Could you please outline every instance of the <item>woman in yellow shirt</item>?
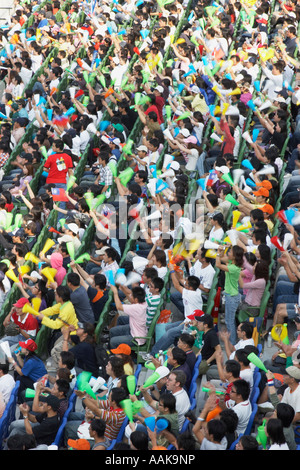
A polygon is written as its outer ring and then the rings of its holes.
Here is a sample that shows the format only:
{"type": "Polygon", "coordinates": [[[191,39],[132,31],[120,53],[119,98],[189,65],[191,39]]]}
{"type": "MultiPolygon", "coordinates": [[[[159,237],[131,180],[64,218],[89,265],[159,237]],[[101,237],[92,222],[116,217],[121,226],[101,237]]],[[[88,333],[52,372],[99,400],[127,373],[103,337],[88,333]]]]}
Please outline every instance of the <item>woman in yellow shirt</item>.
{"type": "MultiPolygon", "coordinates": [[[[57,331],[65,326],[74,328],[74,331],[70,333],[70,335],[75,334],[78,327],[78,319],[73,305],[70,300],[70,291],[68,287],[60,284],[55,291],[55,298],[56,304],[48,308],[41,311],[37,317],[43,325],[57,331]],[[56,315],[56,318],[49,318],[56,315]]],[[[56,367],[59,363],[60,353],[62,350],[64,338],[62,334],[55,343],[51,351],[51,357],[56,367]]]]}
{"type": "Polygon", "coordinates": [[[122,343],[116,349],[112,349],[111,352],[112,353],[118,357],[122,358],[124,362],[124,369],[125,375],[133,375],[134,373],[134,362],[131,356],[131,349],[129,345],[122,343]]]}

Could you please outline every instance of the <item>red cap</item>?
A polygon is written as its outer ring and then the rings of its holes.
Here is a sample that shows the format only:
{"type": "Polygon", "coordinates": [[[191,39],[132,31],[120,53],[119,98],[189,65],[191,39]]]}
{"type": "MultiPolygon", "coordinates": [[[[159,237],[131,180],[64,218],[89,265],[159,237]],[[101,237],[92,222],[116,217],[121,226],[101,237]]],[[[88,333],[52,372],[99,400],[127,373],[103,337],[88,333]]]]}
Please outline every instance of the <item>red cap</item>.
{"type": "Polygon", "coordinates": [[[29,301],[27,298],[23,297],[21,298],[14,304],[12,305],[15,307],[19,308],[23,308],[24,305],[30,302],[29,301]]]}
{"type": "Polygon", "coordinates": [[[37,348],[37,344],[32,339],[28,339],[24,342],[19,342],[19,346],[32,352],[36,350],[37,348]]]}
{"type": "Polygon", "coordinates": [[[198,309],[197,309],[193,311],[193,314],[187,316],[188,319],[193,320],[197,320],[197,318],[199,318],[204,315],[204,312],[202,310],[198,309]]]}

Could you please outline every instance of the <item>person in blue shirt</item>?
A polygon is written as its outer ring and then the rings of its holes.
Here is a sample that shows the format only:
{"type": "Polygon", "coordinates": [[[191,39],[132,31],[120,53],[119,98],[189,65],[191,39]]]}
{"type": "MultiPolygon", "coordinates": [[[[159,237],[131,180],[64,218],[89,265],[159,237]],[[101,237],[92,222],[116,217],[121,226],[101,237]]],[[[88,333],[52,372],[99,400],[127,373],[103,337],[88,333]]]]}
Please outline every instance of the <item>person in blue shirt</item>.
{"type": "Polygon", "coordinates": [[[216,95],[212,88],[214,84],[213,83],[209,78],[207,75],[201,75],[196,82],[196,84],[199,88],[205,99],[207,106],[212,105],[215,103],[216,95]]]}
{"type": "Polygon", "coordinates": [[[47,374],[47,370],[45,366],[43,361],[37,356],[35,352],[37,348],[36,342],[29,337],[25,342],[19,342],[19,346],[21,347],[21,351],[19,351],[14,355],[15,357],[8,358],[8,361],[11,363],[14,370],[14,377],[15,381],[20,381],[20,384],[18,392],[18,399],[20,400],[22,395],[20,394],[28,388],[33,389],[34,387],[34,383],[47,374]]]}
{"type": "Polygon", "coordinates": [[[117,137],[113,137],[109,138],[109,142],[110,141],[109,145],[111,153],[114,155],[117,160],[118,161],[121,155],[120,144],[121,143],[119,138],[117,137]]]}

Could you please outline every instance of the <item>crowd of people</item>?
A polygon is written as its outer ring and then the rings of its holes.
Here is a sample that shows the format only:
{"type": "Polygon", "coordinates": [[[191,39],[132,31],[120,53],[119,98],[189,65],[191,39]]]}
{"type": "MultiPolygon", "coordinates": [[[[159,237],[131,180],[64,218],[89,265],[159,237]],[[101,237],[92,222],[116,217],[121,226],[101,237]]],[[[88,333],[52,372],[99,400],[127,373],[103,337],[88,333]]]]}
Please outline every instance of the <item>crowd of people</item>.
{"type": "Polygon", "coordinates": [[[16,413],[1,447],[6,450],[51,449],[106,450],[296,450],[298,443],[295,431],[300,419],[299,296],[300,269],[299,260],[300,153],[299,112],[300,103],[298,37],[299,1],[225,0],[218,2],[183,0],[68,1],[15,2],[13,16],[0,27],[2,100],[0,106],[0,242],[1,248],[0,271],[0,425],[14,392],[17,400],[16,413]],[[263,363],[260,354],[270,340],[279,351],[263,363]],[[145,383],[139,384],[139,364],[152,371],[145,383]],[[56,445],[58,430],[67,414],[62,440],[56,445]]]}

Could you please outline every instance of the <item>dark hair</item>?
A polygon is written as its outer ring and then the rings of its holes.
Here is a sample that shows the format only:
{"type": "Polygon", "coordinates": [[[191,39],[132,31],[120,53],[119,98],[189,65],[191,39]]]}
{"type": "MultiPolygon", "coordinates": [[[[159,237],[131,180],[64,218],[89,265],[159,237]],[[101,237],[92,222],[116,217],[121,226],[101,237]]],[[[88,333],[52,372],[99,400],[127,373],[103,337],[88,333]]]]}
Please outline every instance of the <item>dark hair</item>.
{"type": "Polygon", "coordinates": [[[169,409],[170,414],[172,414],[176,412],[176,397],[173,395],[169,393],[165,392],[166,393],[162,393],[159,397],[159,402],[161,402],[163,406],[169,409]]]}
{"type": "Polygon", "coordinates": [[[22,436],[23,450],[26,450],[35,449],[37,446],[36,438],[35,438],[34,434],[24,434],[24,436],[22,436]]]}
{"type": "Polygon", "coordinates": [[[64,285],[61,285],[57,287],[56,290],[57,295],[62,298],[63,302],[66,302],[70,300],[70,291],[68,287],[64,285]]]}
{"type": "Polygon", "coordinates": [[[213,317],[209,314],[204,314],[206,315],[202,315],[198,321],[203,322],[203,324],[207,325],[207,326],[210,330],[213,326],[213,317]]]}
{"type": "Polygon", "coordinates": [[[166,249],[170,248],[173,244],[174,240],[171,234],[167,233],[168,234],[163,233],[162,236],[162,242],[164,249],[166,249]]]}
{"type": "Polygon", "coordinates": [[[116,402],[117,406],[120,406],[120,404],[123,400],[127,398],[127,394],[125,390],[123,388],[119,387],[113,387],[111,391],[111,400],[116,402]]]}
{"type": "Polygon", "coordinates": [[[190,287],[195,291],[199,288],[200,284],[200,279],[198,277],[191,275],[192,276],[188,276],[187,280],[189,287],[190,287]]]}
{"type": "Polygon", "coordinates": [[[242,379],[237,379],[239,380],[234,381],[234,385],[236,389],[236,392],[237,394],[242,396],[243,401],[247,400],[249,398],[250,392],[250,386],[248,382],[246,380],[242,379]]]}
{"type": "Polygon", "coordinates": [[[147,182],[148,178],[147,172],[144,170],[138,170],[136,174],[145,182],[147,182]]]}
{"type": "Polygon", "coordinates": [[[2,370],[3,374],[7,374],[9,371],[9,364],[7,361],[4,363],[0,363],[0,370],[2,370]]]}
{"type": "Polygon", "coordinates": [[[237,360],[245,366],[248,366],[250,363],[249,359],[247,357],[247,353],[243,350],[245,349],[237,349],[235,352],[235,356],[237,360]]]}
{"type": "Polygon", "coordinates": [[[221,441],[224,437],[226,433],[226,425],[224,421],[217,419],[213,419],[207,422],[207,429],[208,433],[213,435],[213,440],[217,442],[221,442],[221,441]]]}
{"type": "Polygon", "coordinates": [[[255,236],[256,241],[257,241],[264,244],[266,243],[266,232],[262,229],[255,229],[252,234],[252,236],[255,236]]]}
{"type": "Polygon", "coordinates": [[[243,248],[239,247],[238,245],[234,245],[232,248],[233,258],[234,256],[234,261],[236,265],[236,266],[241,267],[243,266],[243,260],[244,252],[243,248]]]}
{"type": "Polygon", "coordinates": [[[255,209],[254,209],[250,212],[250,216],[252,216],[253,220],[264,221],[264,214],[262,210],[257,208],[255,209]]]}
{"type": "Polygon", "coordinates": [[[257,450],[259,449],[259,445],[257,440],[254,436],[250,435],[243,435],[240,437],[240,441],[243,447],[243,450],[257,450]]]}
{"type": "Polygon", "coordinates": [[[282,420],[274,418],[270,418],[267,422],[266,429],[272,443],[281,444],[282,444],[286,443],[285,434],[284,436],[282,420]]]}
{"type": "Polygon", "coordinates": [[[97,272],[94,276],[94,281],[96,286],[103,290],[106,288],[107,284],[106,276],[102,274],[98,273],[97,272]]]}
{"type": "Polygon", "coordinates": [[[69,383],[72,382],[73,378],[75,378],[75,376],[71,374],[70,370],[68,368],[64,367],[60,367],[57,371],[56,373],[59,379],[63,379],[69,383]]]}
{"type": "Polygon", "coordinates": [[[234,378],[239,378],[241,368],[239,362],[235,360],[231,359],[230,359],[225,362],[225,369],[227,372],[232,374],[234,378]]]}
{"type": "Polygon", "coordinates": [[[118,378],[122,376],[124,373],[124,362],[122,358],[117,356],[112,356],[110,357],[109,357],[108,361],[111,365],[114,375],[118,378]]]}
{"type": "Polygon", "coordinates": [[[147,277],[152,279],[152,280],[158,277],[157,272],[157,270],[153,267],[146,267],[144,270],[143,274],[147,277]]]}
{"type": "Polygon", "coordinates": [[[211,263],[211,259],[205,256],[207,251],[203,246],[200,251],[200,257],[205,259],[206,263],[211,263]]]}
{"type": "Polygon", "coordinates": [[[248,339],[252,338],[253,332],[253,325],[249,322],[245,321],[240,324],[241,331],[245,332],[246,334],[246,338],[248,339]]]}
{"type": "Polygon", "coordinates": [[[159,289],[159,292],[161,292],[164,286],[164,281],[163,279],[159,277],[154,277],[156,278],[152,279],[153,286],[155,289],[159,289]]]}
{"type": "Polygon", "coordinates": [[[153,257],[154,255],[156,259],[162,266],[166,266],[167,264],[166,255],[164,251],[164,250],[159,249],[155,249],[153,253],[153,257]]]}
{"type": "Polygon", "coordinates": [[[116,443],[113,448],[113,450],[130,450],[130,445],[128,443],[124,442],[116,442],[116,443]]]}
{"type": "Polygon", "coordinates": [[[108,258],[113,259],[111,260],[115,261],[117,257],[117,252],[114,248],[110,247],[106,249],[105,254],[106,254],[108,258]]]}
{"type": "Polygon", "coordinates": [[[277,418],[281,421],[284,428],[288,428],[292,423],[295,415],[295,411],[293,407],[290,405],[286,403],[278,403],[277,407],[276,408],[277,418]]]}
{"type": "Polygon", "coordinates": [[[257,260],[257,259],[254,253],[250,252],[246,252],[245,254],[244,252],[244,255],[249,264],[251,264],[253,267],[254,265],[257,260]]]}
{"type": "Polygon", "coordinates": [[[179,348],[180,347],[175,346],[172,350],[172,352],[171,350],[173,358],[179,365],[183,365],[186,361],[186,352],[179,348]]]}
{"type": "Polygon", "coordinates": [[[70,389],[70,386],[68,381],[60,378],[61,379],[57,379],[56,382],[59,392],[62,392],[64,395],[66,397],[70,389]]]}
{"type": "Polygon", "coordinates": [[[195,340],[194,336],[188,333],[182,333],[179,338],[180,340],[191,348],[192,348],[195,342],[195,340]]]}
{"type": "Polygon", "coordinates": [[[267,282],[269,278],[269,266],[266,262],[262,260],[258,260],[255,267],[254,271],[254,275],[256,279],[261,279],[263,278],[267,282]]]}
{"type": "Polygon", "coordinates": [[[96,432],[97,436],[100,437],[104,437],[106,427],[106,423],[103,419],[99,418],[93,418],[90,423],[90,426],[93,431],[96,432]]]}
{"type": "Polygon", "coordinates": [[[132,296],[139,301],[137,302],[139,303],[144,303],[145,301],[146,295],[145,290],[141,287],[134,287],[132,290],[132,296]]]}
{"type": "Polygon", "coordinates": [[[74,286],[78,287],[80,284],[80,277],[78,273],[77,273],[72,272],[67,275],[67,282],[68,282],[74,286]]]}
{"type": "Polygon", "coordinates": [[[218,212],[219,213],[214,214],[212,218],[212,220],[217,222],[225,232],[227,229],[227,225],[224,219],[224,217],[222,213],[218,212]]]}
{"type": "Polygon", "coordinates": [[[142,189],[140,185],[134,182],[129,184],[128,183],[127,189],[133,194],[135,194],[140,197],[142,193],[142,189]]]}
{"type": "Polygon", "coordinates": [[[208,200],[213,207],[217,207],[219,203],[218,196],[214,194],[208,194],[207,197],[208,200]]]}
{"type": "Polygon", "coordinates": [[[229,408],[222,411],[221,411],[219,416],[221,421],[225,422],[227,434],[228,433],[233,433],[236,431],[238,424],[239,419],[237,414],[236,413],[233,408],[229,408]]]}
{"type": "Polygon", "coordinates": [[[260,255],[260,258],[268,263],[270,263],[271,259],[271,250],[269,246],[264,243],[261,243],[257,248],[258,251],[260,255]]]}
{"type": "Polygon", "coordinates": [[[7,446],[8,450],[24,450],[24,435],[18,434],[14,435],[12,435],[8,437],[7,442],[7,446]]]}
{"type": "Polygon", "coordinates": [[[259,355],[259,351],[257,347],[253,345],[246,345],[243,350],[244,350],[244,351],[248,356],[251,353],[253,353],[257,355],[257,356],[259,355]]]}
{"type": "Polygon", "coordinates": [[[66,366],[70,371],[74,368],[75,364],[75,357],[73,353],[69,351],[61,351],[60,356],[62,364],[66,366]]]}
{"type": "Polygon", "coordinates": [[[54,142],[53,142],[58,149],[63,150],[64,146],[64,145],[63,141],[59,139],[55,139],[54,142]]]}
{"type": "Polygon", "coordinates": [[[189,430],[184,432],[180,433],[177,438],[177,445],[179,450],[181,450],[192,451],[196,449],[196,441],[194,437],[189,430]]]}
{"type": "Polygon", "coordinates": [[[133,431],[130,436],[130,440],[133,446],[138,450],[148,450],[149,448],[148,442],[148,437],[146,433],[145,432],[136,430],[137,431],[133,431]]]}

